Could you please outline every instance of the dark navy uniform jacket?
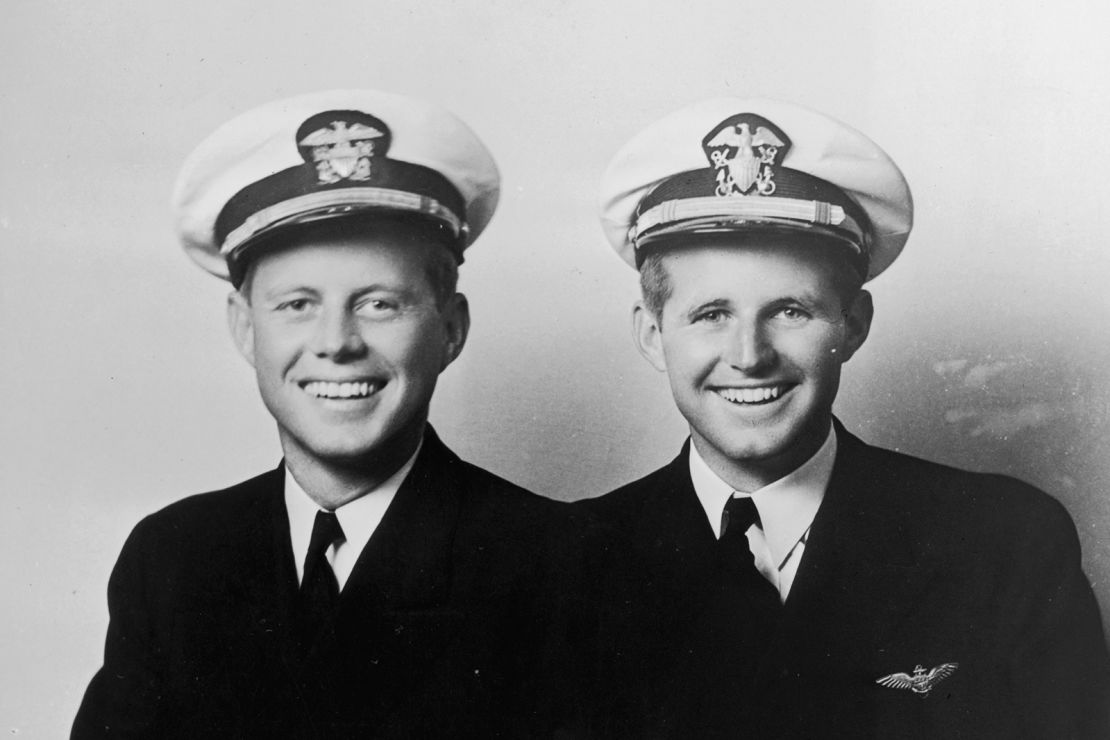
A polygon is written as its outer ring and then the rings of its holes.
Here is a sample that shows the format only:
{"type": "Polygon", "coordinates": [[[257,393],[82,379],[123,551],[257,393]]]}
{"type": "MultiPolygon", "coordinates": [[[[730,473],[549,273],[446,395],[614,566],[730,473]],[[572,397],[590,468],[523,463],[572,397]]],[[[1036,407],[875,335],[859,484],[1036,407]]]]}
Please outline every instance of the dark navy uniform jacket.
{"type": "Polygon", "coordinates": [[[325,659],[310,661],[297,649],[293,631],[297,583],[284,504],[282,467],[226,490],[187,498],[143,520],[127,540],[109,583],[110,620],[103,668],[93,677],[73,728],[73,738],[160,738],[527,737],[544,734],[546,725],[539,708],[540,682],[547,644],[543,622],[550,612],[545,539],[558,504],[536,496],[459,459],[429,430],[413,468],[365,549],[341,594],[334,649],[325,659]]]}
{"type": "Polygon", "coordinates": [[[576,505],[592,523],[585,547],[590,585],[576,630],[585,643],[580,671],[589,677],[581,698],[589,718],[582,733],[593,737],[920,738],[1110,738],[1110,666],[1097,603],[1081,567],[1077,532],[1063,507],[1047,495],[1012,478],[964,472],[866,445],[837,425],[838,453],[828,490],[811,528],[800,569],[781,614],[769,625],[723,579],[716,541],[692,486],[685,449],[671,464],[608,495],[576,505]],[[947,662],[959,667],[925,694],[879,685],[878,678],[922,667],[925,673],[947,662]]]}

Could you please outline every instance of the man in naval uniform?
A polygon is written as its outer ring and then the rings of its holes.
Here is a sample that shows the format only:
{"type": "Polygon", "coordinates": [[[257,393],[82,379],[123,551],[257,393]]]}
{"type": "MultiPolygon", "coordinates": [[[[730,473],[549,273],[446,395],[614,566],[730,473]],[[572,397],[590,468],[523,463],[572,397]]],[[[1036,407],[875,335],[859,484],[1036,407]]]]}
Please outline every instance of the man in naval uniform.
{"type": "Polygon", "coordinates": [[[817,112],[772,100],[717,99],[697,104],[659,121],[631,140],[613,159],[602,184],[603,224],[609,239],[626,263],[639,269],[643,298],[634,308],[634,334],[643,357],[668,376],[675,403],[689,424],[690,439],[670,465],[598,499],[579,504],[601,523],[587,555],[593,568],[592,631],[589,734],[595,737],[759,738],[892,737],[1110,738],[1110,668],[1097,603],[1081,568],[1076,529],[1062,506],[1044,493],[1012,478],[966,472],[870,446],[851,434],[831,415],[842,367],[867,339],[874,304],[863,284],[890,266],[909,237],[912,215],[911,195],[902,174],[884,151],[858,132],[817,112]]]}
{"type": "Polygon", "coordinates": [[[234,343],[254,369],[263,401],[276,422],[284,459],[276,469],[227,489],[187,498],[142,520],[125,543],[109,584],[110,621],[103,666],[91,681],[73,728],[73,738],[524,737],[542,733],[536,702],[543,627],[544,541],[555,505],[460,459],[442,443],[426,421],[436,379],[462,350],[470,326],[466,298],[456,291],[457,265],[493,215],[499,192],[499,174],[486,148],[459,119],[430,103],[372,91],[333,91],[270,103],[230,121],[201,144],[184,164],[172,200],[186,251],[205,269],[232,282],[226,311],[234,343]]]}

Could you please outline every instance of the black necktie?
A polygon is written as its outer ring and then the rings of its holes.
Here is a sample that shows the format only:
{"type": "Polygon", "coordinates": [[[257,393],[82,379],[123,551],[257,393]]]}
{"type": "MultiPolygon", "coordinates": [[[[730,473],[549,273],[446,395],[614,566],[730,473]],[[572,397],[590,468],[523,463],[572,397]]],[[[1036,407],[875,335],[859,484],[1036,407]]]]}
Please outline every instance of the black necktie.
{"type": "Polygon", "coordinates": [[[320,638],[322,634],[331,631],[339,595],[337,579],[326,557],[327,547],[346,539],[335,512],[317,511],[305,563],[304,573],[300,591],[300,606],[303,640],[306,647],[320,638]]]}
{"type": "Polygon", "coordinates": [[[763,606],[777,610],[781,605],[778,589],[760,573],[756,567],[746,534],[747,530],[754,524],[759,524],[759,514],[751,497],[742,497],[730,496],[723,513],[719,546],[726,563],[726,568],[734,574],[756,602],[763,606]]]}

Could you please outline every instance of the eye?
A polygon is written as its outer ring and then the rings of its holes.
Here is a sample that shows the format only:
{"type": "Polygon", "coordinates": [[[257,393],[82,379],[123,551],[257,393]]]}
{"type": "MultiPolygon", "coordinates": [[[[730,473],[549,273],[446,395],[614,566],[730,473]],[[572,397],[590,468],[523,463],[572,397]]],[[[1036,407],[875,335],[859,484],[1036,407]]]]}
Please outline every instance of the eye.
{"type": "Polygon", "coordinates": [[[294,312],[294,313],[306,311],[311,303],[307,298],[297,298],[279,303],[276,308],[279,311],[294,312]]]}
{"type": "Polygon", "coordinates": [[[372,298],[362,302],[357,306],[357,310],[362,314],[374,316],[388,315],[397,311],[398,307],[397,303],[389,300],[378,298],[372,298]]]}
{"type": "Polygon", "coordinates": [[[810,314],[801,308],[794,306],[785,306],[778,310],[778,315],[790,321],[800,321],[810,318],[810,314]]]}
{"type": "Polygon", "coordinates": [[[709,309],[697,313],[694,317],[694,322],[705,323],[718,323],[722,321],[726,318],[726,312],[721,309],[709,309]]]}

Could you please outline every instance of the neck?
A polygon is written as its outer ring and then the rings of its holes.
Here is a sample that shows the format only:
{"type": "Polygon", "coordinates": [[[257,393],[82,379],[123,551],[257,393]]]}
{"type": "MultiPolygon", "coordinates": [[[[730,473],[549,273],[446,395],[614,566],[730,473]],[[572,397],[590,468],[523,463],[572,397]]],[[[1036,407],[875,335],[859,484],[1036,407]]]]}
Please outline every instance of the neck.
{"type": "Polygon", "coordinates": [[[401,468],[415,452],[423,435],[423,424],[415,434],[403,435],[364,455],[354,458],[325,458],[314,454],[293,440],[282,437],[285,464],[302,489],[323,509],[332,511],[375,490],[401,468]]]}

